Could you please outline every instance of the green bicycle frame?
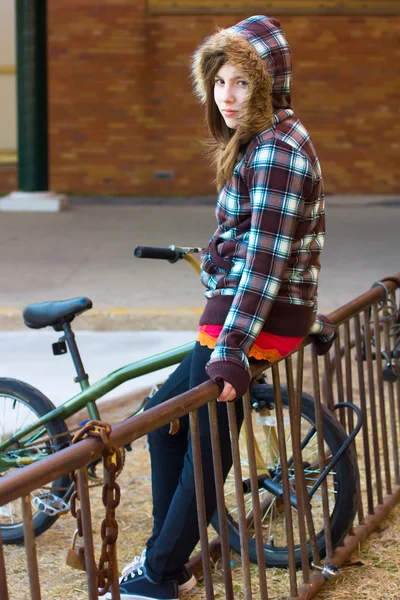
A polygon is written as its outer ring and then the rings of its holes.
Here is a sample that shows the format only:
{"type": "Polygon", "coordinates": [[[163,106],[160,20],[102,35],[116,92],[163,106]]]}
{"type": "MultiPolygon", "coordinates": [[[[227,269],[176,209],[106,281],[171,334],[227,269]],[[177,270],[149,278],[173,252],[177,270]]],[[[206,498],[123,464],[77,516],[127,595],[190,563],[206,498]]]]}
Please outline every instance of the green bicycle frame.
{"type": "Polygon", "coordinates": [[[194,347],[194,341],[167,351],[127,365],[116,370],[85,389],[75,396],[71,398],[30,425],[18,431],[14,432],[12,436],[0,444],[0,452],[5,450],[17,442],[47,423],[56,418],[64,420],[77,412],[87,406],[89,415],[91,419],[99,419],[99,413],[95,402],[107,393],[116,388],[123,383],[141,376],[181,362],[185,357],[194,347]]]}

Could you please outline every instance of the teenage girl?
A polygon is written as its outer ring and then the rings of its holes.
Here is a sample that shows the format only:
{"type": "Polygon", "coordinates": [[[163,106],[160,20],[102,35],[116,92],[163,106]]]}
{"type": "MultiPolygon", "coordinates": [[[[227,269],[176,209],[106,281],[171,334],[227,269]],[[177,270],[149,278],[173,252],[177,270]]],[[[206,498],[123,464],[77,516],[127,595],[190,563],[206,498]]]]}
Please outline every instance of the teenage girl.
{"type": "MultiPolygon", "coordinates": [[[[323,184],[319,161],[308,133],[293,111],[291,101],[291,51],[277,19],[261,16],[253,16],[226,30],[219,30],[204,41],[194,54],[192,70],[196,94],[205,106],[207,124],[211,134],[210,151],[216,170],[218,197],[216,210],[217,228],[204,252],[201,277],[207,302],[200,321],[196,345],[149,403],[148,408],[155,406],[210,379],[220,386],[217,410],[223,473],[226,478],[232,464],[226,402],[234,400],[239,428],[243,419],[242,397],[250,382],[249,358],[274,361],[295,350],[308,334],[313,334],[319,355],[328,351],[334,337],[334,328],[328,320],[317,313],[317,290],[325,228],[323,184]]],[[[185,566],[199,539],[189,418],[181,417],[179,433],[171,436],[167,425],[148,435],[151,459],[154,527],[143,553],[124,569],[120,582],[121,596],[124,600],[175,600],[182,591],[190,591],[197,582],[185,566]]],[[[216,504],[208,410],[206,405],[199,410],[206,517],[211,520],[216,504]]]]}

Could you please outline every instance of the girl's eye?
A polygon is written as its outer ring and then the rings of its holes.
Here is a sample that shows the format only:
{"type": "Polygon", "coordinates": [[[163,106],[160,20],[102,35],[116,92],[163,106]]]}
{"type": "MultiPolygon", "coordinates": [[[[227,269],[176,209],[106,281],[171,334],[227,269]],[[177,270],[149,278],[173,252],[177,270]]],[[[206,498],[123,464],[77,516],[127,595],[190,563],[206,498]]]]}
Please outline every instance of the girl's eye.
{"type": "Polygon", "coordinates": [[[244,80],[240,80],[239,79],[238,84],[242,86],[247,86],[248,84],[248,82],[244,80]]]}
{"type": "Polygon", "coordinates": [[[221,79],[216,79],[215,82],[216,84],[220,85],[224,83],[225,82],[221,79]]]}

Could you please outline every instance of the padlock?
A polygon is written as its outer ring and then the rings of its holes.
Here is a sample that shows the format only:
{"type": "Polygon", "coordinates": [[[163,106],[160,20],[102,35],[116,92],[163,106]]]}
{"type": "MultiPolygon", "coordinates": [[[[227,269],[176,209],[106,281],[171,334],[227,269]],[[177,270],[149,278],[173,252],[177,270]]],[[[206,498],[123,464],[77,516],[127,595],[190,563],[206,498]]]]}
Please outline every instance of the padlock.
{"type": "Polygon", "coordinates": [[[324,577],[329,580],[335,580],[340,576],[341,572],[339,568],[335,565],[331,564],[324,564],[321,566],[319,566],[311,562],[311,566],[315,569],[321,572],[324,577]]]}
{"type": "Polygon", "coordinates": [[[78,536],[78,529],[76,529],[73,535],[72,539],[71,546],[68,551],[66,559],[66,564],[71,567],[77,569],[84,571],[85,570],[84,551],[83,547],[79,548],[79,552],[75,549],[77,534],[78,536]]]}

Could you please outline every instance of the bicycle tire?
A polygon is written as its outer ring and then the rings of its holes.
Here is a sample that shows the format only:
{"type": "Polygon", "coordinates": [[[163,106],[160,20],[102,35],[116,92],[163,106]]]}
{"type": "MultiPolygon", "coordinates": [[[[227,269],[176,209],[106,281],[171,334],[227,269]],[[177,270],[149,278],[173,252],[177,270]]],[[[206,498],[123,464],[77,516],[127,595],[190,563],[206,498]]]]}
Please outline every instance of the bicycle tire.
{"type": "MultiPolygon", "coordinates": [[[[13,432],[22,427],[22,423],[17,423],[17,419],[22,420],[24,426],[36,420],[55,408],[52,402],[37,389],[24,382],[9,378],[0,378],[0,410],[5,416],[7,407],[5,401],[10,401],[7,416],[7,424],[0,422],[0,441],[4,441],[10,434],[5,435],[5,427],[11,427],[13,432]]],[[[23,526],[19,504],[18,500],[0,508],[0,525],[3,544],[22,544],[24,540],[23,526]]],[[[54,453],[69,444],[71,439],[65,422],[60,419],[53,419],[43,426],[46,437],[59,436],[52,441],[43,441],[39,451],[45,456],[54,453]]],[[[41,534],[54,524],[59,515],[49,515],[37,510],[33,515],[33,526],[36,537],[41,534]]],[[[54,481],[50,484],[52,492],[61,498],[72,482],[68,474],[54,481]]],[[[4,454],[26,453],[22,445],[16,449],[7,449],[4,454]]],[[[39,491],[35,489],[32,493],[39,491]]]]}
{"type": "MultiPolygon", "coordinates": [[[[334,475],[329,475],[335,484],[335,502],[333,510],[330,514],[332,544],[335,549],[343,540],[350,530],[357,512],[360,491],[359,486],[359,475],[356,454],[351,444],[345,451],[334,467],[334,475]]],[[[322,415],[324,431],[324,442],[333,454],[339,450],[347,436],[345,431],[337,419],[326,407],[322,406],[322,415]]],[[[278,547],[274,544],[264,542],[264,559],[266,567],[288,568],[289,558],[287,547],[283,546],[278,547]]],[[[227,507],[227,515],[228,535],[230,547],[240,555],[240,539],[238,523],[227,507]]],[[[312,426],[315,422],[315,406],[313,398],[307,394],[303,392],[301,415],[312,426]]],[[[322,529],[316,531],[316,539],[321,558],[326,555],[326,549],[325,536],[322,523],[322,529]]],[[[250,561],[257,564],[256,542],[254,534],[248,536],[248,545],[250,561]]],[[[281,388],[283,409],[288,409],[289,400],[286,388],[281,388]]],[[[297,568],[301,566],[301,551],[299,543],[295,547],[295,559],[297,568]]],[[[211,521],[215,530],[219,533],[219,526],[217,513],[215,513],[211,521]]],[[[268,395],[272,404],[274,401],[273,386],[268,384],[268,395]]],[[[312,549],[309,540],[307,546],[309,560],[312,561],[312,549]]]]}

